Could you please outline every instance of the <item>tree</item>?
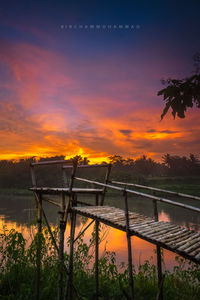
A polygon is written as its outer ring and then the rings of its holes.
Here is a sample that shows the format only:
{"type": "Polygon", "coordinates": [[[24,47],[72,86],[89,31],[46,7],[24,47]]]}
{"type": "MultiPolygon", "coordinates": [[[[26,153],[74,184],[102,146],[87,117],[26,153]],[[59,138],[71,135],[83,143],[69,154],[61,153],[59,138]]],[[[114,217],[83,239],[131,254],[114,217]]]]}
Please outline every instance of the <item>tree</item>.
{"type": "Polygon", "coordinates": [[[89,161],[87,157],[82,157],[81,155],[77,155],[73,157],[69,160],[72,161],[76,161],[78,165],[88,165],[90,161],[89,161]]]}
{"type": "Polygon", "coordinates": [[[181,157],[176,155],[173,156],[169,154],[165,154],[163,157],[163,161],[166,166],[168,167],[168,171],[169,175],[176,176],[176,175],[180,176],[197,175],[199,174],[200,170],[199,160],[198,159],[194,154],[190,154],[189,158],[188,158],[184,156],[181,157]]]}
{"type": "Polygon", "coordinates": [[[165,106],[161,115],[161,120],[165,116],[170,108],[172,109],[172,114],[175,119],[176,115],[180,118],[185,118],[185,113],[188,107],[193,107],[194,104],[200,109],[200,53],[196,53],[193,57],[195,69],[194,72],[195,74],[191,76],[181,80],[168,78],[167,80],[162,80],[162,84],[167,84],[167,87],[161,90],[156,94],[159,96],[163,96],[163,100],[165,101],[165,106]]]}
{"type": "Polygon", "coordinates": [[[111,155],[113,156],[109,156],[109,161],[110,163],[118,166],[122,166],[124,161],[124,160],[121,156],[117,155],[111,155]]]}

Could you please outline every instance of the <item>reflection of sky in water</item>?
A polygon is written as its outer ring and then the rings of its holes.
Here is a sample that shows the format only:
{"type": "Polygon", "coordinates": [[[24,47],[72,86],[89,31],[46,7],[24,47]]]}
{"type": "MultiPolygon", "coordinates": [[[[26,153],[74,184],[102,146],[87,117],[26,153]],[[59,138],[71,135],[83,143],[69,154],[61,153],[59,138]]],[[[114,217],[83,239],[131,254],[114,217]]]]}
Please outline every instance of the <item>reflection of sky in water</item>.
{"type": "MultiPolygon", "coordinates": [[[[122,262],[127,263],[127,246],[126,233],[113,228],[111,228],[105,225],[102,225],[102,229],[100,239],[103,235],[103,239],[100,245],[100,255],[102,255],[105,250],[110,251],[114,251],[116,254],[116,260],[118,265],[122,262]]],[[[155,247],[149,243],[140,239],[136,237],[132,237],[132,246],[133,262],[137,268],[140,263],[144,263],[146,259],[147,260],[151,260],[151,262],[156,264],[155,247]]],[[[4,225],[8,230],[13,229],[22,232],[24,237],[29,245],[33,238],[36,231],[36,227],[34,225],[30,226],[19,224],[15,222],[10,221],[6,218],[2,218],[1,214],[0,227],[1,233],[4,225]]],[[[165,263],[169,270],[174,264],[174,257],[176,256],[168,251],[164,251],[165,263]]],[[[84,235],[84,242],[89,243],[93,230],[93,225],[90,226],[84,235]]],[[[68,224],[65,236],[65,241],[69,237],[70,225],[68,224]]],[[[76,228],[76,236],[82,228],[81,222],[76,228]]],[[[66,252],[68,249],[67,242],[65,242],[65,248],[66,252]]],[[[90,221],[89,219],[85,225],[86,226],[90,221]]]]}
{"type": "MultiPolygon", "coordinates": [[[[35,230],[35,225],[31,225],[34,219],[35,213],[33,198],[29,197],[15,196],[16,197],[0,196],[1,205],[0,206],[0,230],[2,230],[5,224],[8,230],[13,228],[20,232],[22,232],[28,243],[29,244],[33,238],[35,230]]],[[[118,265],[121,262],[127,262],[127,248],[126,233],[102,224],[101,236],[103,239],[100,245],[100,256],[105,250],[116,252],[116,258],[118,265]]],[[[168,222],[171,221],[183,226],[190,226],[194,229],[199,230],[199,217],[194,212],[194,214],[185,210],[177,209],[170,206],[158,205],[159,209],[159,220],[168,222]]],[[[156,264],[155,246],[137,237],[132,237],[132,245],[133,261],[136,267],[141,263],[145,263],[145,260],[150,260],[151,262],[156,264]]],[[[151,201],[147,200],[142,202],[135,199],[130,199],[130,209],[148,215],[152,216],[153,208],[151,201]]],[[[58,222],[59,217],[52,205],[44,204],[45,211],[52,226],[58,222]]],[[[164,268],[171,269],[175,264],[175,256],[177,256],[170,251],[164,250],[164,268]]],[[[77,217],[76,236],[82,228],[88,224],[90,220],[83,224],[83,218],[77,217]]],[[[84,241],[89,243],[93,229],[93,225],[88,228],[84,235],[84,241]]],[[[113,201],[119,205],[116,205],[122,207],[123,201],[116,201],[120,199],[116,197],[111,197],[106,204],[113,205],[113,201]]],[[[66,238],[69,236],[70,228],[68,223],[66,233],[66,238]]],[[[65,242],[65,248],[67,251],[67,242],[65,242]]]]}

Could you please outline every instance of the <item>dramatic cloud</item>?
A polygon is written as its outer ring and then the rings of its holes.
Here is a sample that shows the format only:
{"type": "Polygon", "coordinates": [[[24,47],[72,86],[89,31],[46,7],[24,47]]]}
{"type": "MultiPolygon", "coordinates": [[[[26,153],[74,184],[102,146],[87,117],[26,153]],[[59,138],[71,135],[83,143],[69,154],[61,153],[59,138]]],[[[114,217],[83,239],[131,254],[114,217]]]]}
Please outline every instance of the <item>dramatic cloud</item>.
{"type": "Polygon", "coordinates": [[[168,115],[161,123],[160,116],[162,109],[162,104],[156,95],[159,85],[159,80],[163,66],[157,66],[153,71],[149,69],[152,64],[138,63],[138,58],[133,65],[123,58],[119,58],[116,65],[116,57],[109,53],[90,62],[88,58],[80,57],[76,59],[72,54],[65,53],[28,42],[20,42],[1,40],[0,57],[1,61],[0,82],[1,91],[0,96],[0,145],[1,159],[8,158],[15,158],[31,156],[44,156],[64,154],[68,157],[79,154],[88,156],[92,161],[103,161],[110,155],[117,154],[127,157],[137,157],[145,154],[159,160],[164,153],[187,155],[191,153],[198,154],[200,142],[198,136],[200,122],[197,111],[188,114],[187,120],[174,120],[168,115]]]}

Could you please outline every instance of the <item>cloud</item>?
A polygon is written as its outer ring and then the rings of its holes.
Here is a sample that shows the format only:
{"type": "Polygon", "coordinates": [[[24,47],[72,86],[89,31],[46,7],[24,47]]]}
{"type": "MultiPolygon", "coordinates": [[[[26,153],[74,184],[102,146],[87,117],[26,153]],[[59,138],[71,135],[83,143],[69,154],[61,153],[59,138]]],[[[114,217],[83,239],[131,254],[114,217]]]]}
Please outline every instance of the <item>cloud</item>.
{"type": "Polygon", "coordinates": [[[161,130],[161,131],[154,129],[151,129],[147,130],[147,133],[157,133],[155,132],[160,133],[172,134],[179,133],[179,131],[169,130],[161,130]]]}
{"type": "Polygon", "coordinates": [[[129,137],[132,132],[132,130],[128,129],[122,129],[118,131],[120,132],[126,136],[128,137],[128,135],[129,137]]]}
{"type": "Polygon", "coordinates": [[[42,156],[63,154],[67,156],[79,154],[86,155],[90,158],[98,158],[103,159],[112,154],[118,154],[127,157],[136,157],[146,154],[158,159],[165,153],[186,155],[192,152],[199,153],[199,131],[200,127],[199,112],[195,109],[191,114],[189,110],[186,120],[173,120],[169,114],[161,123],[160,116],[162,104],[158,101],[159,105],[155,105],[154,96],[155,86],[147,85],[140,77],[135,78],[131,68],[126,69],[127,74],[118,76],[119,69],[114,66],[114,61],[107,59],[105,61],[97,60],[95,65],[80,61],[70,61],[68,56],[36,45],[25,43],[13,43],[1,40],[1,63],[2,67],[0,73],[1,82],[0,107],[0,144],[1,158],[12,158],[37,155],[42,156]]]}

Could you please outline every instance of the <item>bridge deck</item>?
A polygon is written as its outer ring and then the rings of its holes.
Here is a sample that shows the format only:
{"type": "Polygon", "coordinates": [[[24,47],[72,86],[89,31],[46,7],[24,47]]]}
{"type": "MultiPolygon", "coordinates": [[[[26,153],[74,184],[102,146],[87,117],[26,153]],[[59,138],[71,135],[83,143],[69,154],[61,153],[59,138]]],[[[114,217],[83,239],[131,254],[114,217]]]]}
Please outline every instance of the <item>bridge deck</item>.
{"type": "MultiPolygon", "coordinates": [[[[168,222],[158,221],[158,222],[153,219],[134,212],[129,212],[129,231],[130,235],[134,235],[139,237],[147,241],[162,247],[166,249],[176,253],[196,263],[200,264],[200,233],[182,227],[168,222]]],[[[123,231],[126,231],[126,219],[124,210],[118,208],[105,206],[86,206],[82,207],[73,207],[72,210],[79,214],[101,222],[105,224],[123,231]]]]}

